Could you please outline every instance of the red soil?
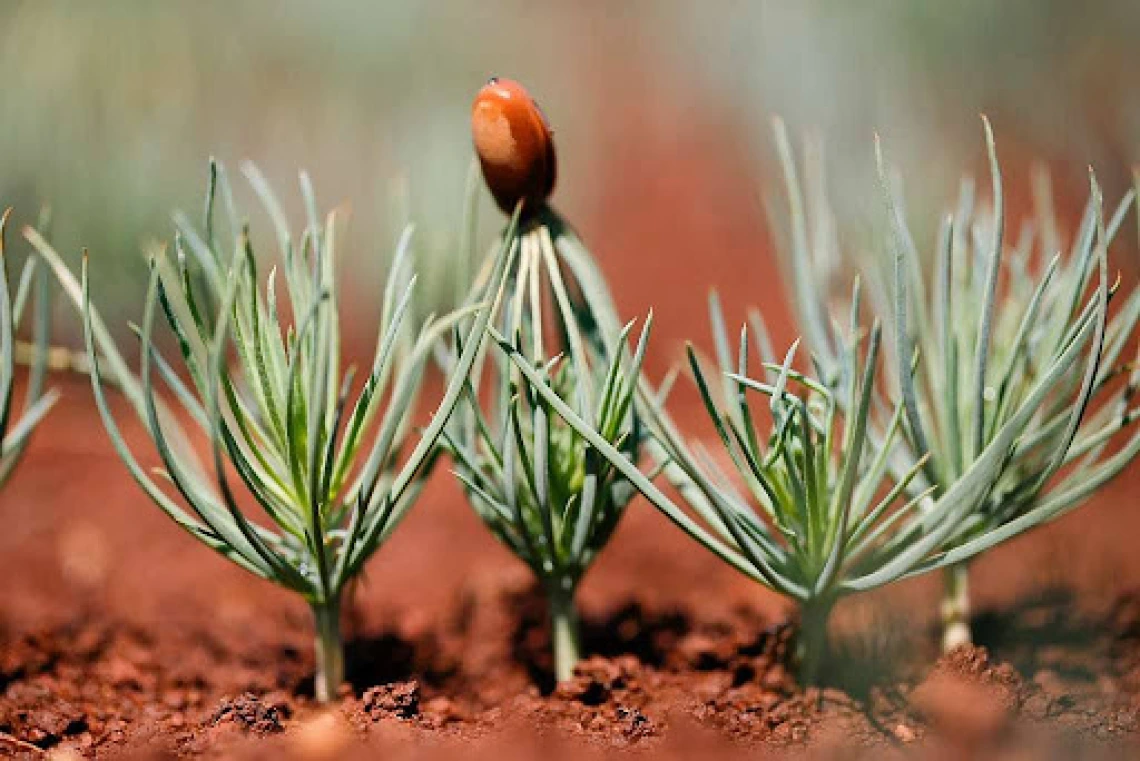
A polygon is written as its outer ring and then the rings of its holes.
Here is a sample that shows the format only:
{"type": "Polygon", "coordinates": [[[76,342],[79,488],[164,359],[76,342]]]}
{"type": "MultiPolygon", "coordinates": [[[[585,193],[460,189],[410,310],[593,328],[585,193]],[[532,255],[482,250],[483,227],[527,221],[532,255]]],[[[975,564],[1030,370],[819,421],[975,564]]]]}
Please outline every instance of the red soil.
{"type": "Polygon", "coordinates": [[[1077,517],[1016,542],[977,565],[979,649],[960,651],[934,663],[934,583],[928,580],[852,600],[838,610],[836,631],[843,658],[832,689],[804,694],[793,686],[785,666],[790,625],[781,601],[726,569],[639,501],[582,590],[589,658],[574,681],[552,690],[542,604],[521,567],[484,532],[442,469],[417,509],[372,563],[347,619],[349,682],[340,703],[327,715],[312,704],[310,622],[302,602],[238,570],[192,541],[146,503],[106,446],[81,382],[60,381],[65,394],[3,498],[9,529],[0,538],[4,604],[0,616],[0,751],[39,759],[42,749],[70,749],[83,756],[111,758],[125,751],[261,759],[271,752],[309,758],[381,752],[416,758],[424,747],[475,752],[554,753],[651,748],[667,757],[714,750],[732,757],[749,749],[826,752],[839,748],[869,758],[918,746],[934,754],[1062,747],[1107,753],[1135,743],[1140,696],[1140,597],[1129,594],[1138,577],[1131,539],[1139,522],[1122,483],[1077,517]]]}

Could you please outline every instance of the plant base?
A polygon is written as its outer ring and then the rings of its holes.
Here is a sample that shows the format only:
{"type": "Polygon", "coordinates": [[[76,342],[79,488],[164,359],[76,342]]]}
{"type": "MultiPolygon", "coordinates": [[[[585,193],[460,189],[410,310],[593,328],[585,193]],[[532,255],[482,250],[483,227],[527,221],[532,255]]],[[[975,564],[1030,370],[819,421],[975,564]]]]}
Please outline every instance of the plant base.
{"type": "Polygon", "coordinates": [[[340,630],[340,604],[313,605],[315,629],[315,651],[316,671],[314,679],[314,688],[316,700],[320,703],[328,703],[334,700],[344,679],[344,656],[340,630]]]}
{"type": "Polygon", "coordinates": [[[820,683],[823,669],[828,657],[830,649],[827,627],[833,605],[831,601],[815,601],[803,605],[801,609],[799,633],[796,638],[795,661],[799,681],[805,687],[816,686],[820,683]]]}
{"type": "Polygon", "coordinates": [[[970,622],[970,606],[968,582],[968,565],[961,564],[948,567],[944,572],[944,592],[941,608],[942,634],[942,652],[948,652],[959,646],[973,643],[970,622]]]}
{"type": "Polygon", "coordinates": [[[580,624],[572,590],[557,589],[549,592],[549,603],[555,679],[559,682],[566,681],[573,677],[575,667],[580,659],[580,624]]]}

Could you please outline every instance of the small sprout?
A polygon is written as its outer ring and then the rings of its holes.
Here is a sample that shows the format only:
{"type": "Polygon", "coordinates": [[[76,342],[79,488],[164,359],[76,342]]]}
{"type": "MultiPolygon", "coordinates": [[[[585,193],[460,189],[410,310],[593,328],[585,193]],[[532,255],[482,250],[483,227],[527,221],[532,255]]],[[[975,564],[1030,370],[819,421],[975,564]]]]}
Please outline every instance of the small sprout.
{"type": "Polygon", "coordinates": [[[338,302],[336,214],[319,218],[307,175],[300,178],[308,219],[300,239],[292,234],[277,199],[256,167],[247,164],[244,171],[274,225],[280,261],[262,281],[248,226],[237,214],[222,167],[211,164],[204,222],[199,228],[177,213],[173,256],[163,249],[149,254],[150,278],[141,325],[134,328],[141,342],[140,376],[133,375],[90,301],[86,258],[80,284],[40,235],[28,234],[83,316],[95,401],[122,461],[155,504],[199,540],[248,571],[301,594],[313,610],[316,632],[316,698],[323,703],[335,698],[344,674],[340,613],[344,591],[414,503],[435,460],[437,440],[463,390],[466,376],[480,349],[490,312],[484,300],[494,299],[515,240],[510,226],[477,302],[447,318],[411,325],[413,284],[408,255],[410,228],[402,235],[383,295],[375,356],[359,390],[353,385],[354,370],[341,367],[341,315],[338,302]],[[415,437],[412,418],[432,345],[461,321],[469,321],[464,346],[429,425],[415,437]],[[113,416],[104,389],[104,378],[121,388],[146,427],[162,463],[157,478],[145,470],[128,447],[113,416]],[[184,375],[161,353],[154,337],[159,312],[176,339],[184,375]],[[209,447],[205,463],[195,453],[196,440],[182,425],[198,428],[209,447]],[[269,524],[255,523],[239,505],[246,501],[261,508],[269,524]],[[215,205],[224,207],[224,225],[215,224],[215,205]]]}
{"type": "Polygon", "coordinates": [[[474,145],[487,185],[500,209],[509,216],[521,200],[525,217],[541,209],[553,190],[556,178],[556,158],[551,130],[540,108],[521,84],[509,79],[493,78],[477,93],[472,110],[472,130],[474,145]]]}
{"type": "MultiPolygon", "coordinates": [[[[857,258],[853,251],[840,251],[837,236],[808,233],[833,229],[821,174],[809,172],[808,204],[801,193],[793,153],[784,126],[777,121],[776,136],[788,191],[792,247],[787,256],[797,295],[798,316],[826,382],[836,388],[847,382],[842,354],[835,350],[834,319],[852,307],[831,297],[824,259],[861,271],[870,286],[872,309],[887,321],[888,376],[905,412],[890,457],[895,478],[922,462],[921,472],[908,483],[910,496],[929,491],[937,498],[957,488],[998,447],[995,463],[947,543],[938,564],[947,566],[943,614],[943,646],[947,649],[970,639],[967,562],[981,552],[1077,508],[1140,453],[1140,432],[1116,438],[1140,416],[1132,401],[1140,376],[1126,361],[1140,320],[1140,290],[1134,289],[1117,309],[1109,310],[1109,300],[1120,297],[1109,273],[1108,249],[1119,232],[1140,186],[1127,193],[1106,222],[1100,187],[1090,172],[1090,197],[1075,237],[1064,254],[1047,176],[1042,170],[1034,176],[1035,216],[1011,242],[1004,209],[1002,180],[990,124],[984,123],[993,197],[988,207],[975,202],[973,181],[964,179],[957,209],[944,217],[935,242],[930,276],[926,278],[916,243],[907,224],[899,183],[876,147],[890,236],[879,257],[857,258]]],[[[878,415],[870,427],[879,437],[890,420],[878,415]]]]}
{"type": "MultiPolygon", "coordinates": [[[[632,355],[626,344],[633,326],[617,327],[609,294],[590,254],[553,210],[543,204],[553,182],[553,152],[542,116],[518,84],[494,79],[477,98],[473,131],[485,179],[502,206],[542,204],[525,219],[519,256],[508,273],[503,300],[495,304],[491,331],[497,341],[525,355],[539,370],[537,383],[588,422],[591,431],[632,461],[638,458],[644,434],[633,405],[649,330],[648,320],[632,355]],[[486,120],[501,117],[513,148],[501,154],[486,120]],[[517,164],[527,169],[516,177],[502,171],[517,164]]],[[[611,536],[635,491],[589,443],[552,411],[551,405],[505,358],[496,354],[489,363],[479,356],[465,389],[464,401],[453,416],[442,439],[474,509],[499,540],[532,569],[544,591],[549,604],[556,679],[569,679],[580,656],[578,615],[574,599],[579,582],[611,536]]],[[[465,346],[458,339],[444,364],[451,365],[465,346]]],[[[475,293],[485,290],[479,277],[475,293]]]]}
{"type": "MultiPolygon", "coordinates": [[[[49,279],[34,257],[29,257],[23,266],[14,294],[11,289],[9,278],[9,256],[6,243],[7,224],[12,210],[7,208],[0,217],[0,487],[7,482],[23,455],[34,431],[58,398],[57,391],[44,391],[49,356],[50,304],[49,279]],[[15,367],[22,363],[29,364],[30,370],[21,410],[17,419],[15,407],[15,367]],[[32,343],[20,342],[16,337],[30,302],[35,302],[31,305],[32,343]]],[[[46,215],[39,226],[43,229],[47,222],[46,215]]]]}
{"type": "MultiPolygon", "coordinates": [[[[502,543],[531,568],[547,596],[551,617],[556,679],[569,679],[580,656],[577,613],[574,599],[579,582],[611,536],[635,491],[588,442],[551,411],[550,405],[503,359],[486,368],[486,410],[479,403],[479,382],[484,373],[480,361],[465,394],[466,403],[456,411],[443,439],[454,460],[454,469],[477,513],[502,543]]],[[[649,330],[648,320],[633,357],[624,349],[632,324],[626,326],[615,345],[622,350],[611,354],[597,333],[586,302],[570,298],[546,227],[524,234],[518,267],[512,270],[506,298],[499,306],[493,336],[527,356],[540,369],[542,386],[586,419],[594,432],[626,457],[637,460],[643,434],[632,406],[649,330]],[[546,332],[563,337],[556,348],[546,345],[546,332]],[[539,296],[553,292],[554,305],[539,296]]]]}

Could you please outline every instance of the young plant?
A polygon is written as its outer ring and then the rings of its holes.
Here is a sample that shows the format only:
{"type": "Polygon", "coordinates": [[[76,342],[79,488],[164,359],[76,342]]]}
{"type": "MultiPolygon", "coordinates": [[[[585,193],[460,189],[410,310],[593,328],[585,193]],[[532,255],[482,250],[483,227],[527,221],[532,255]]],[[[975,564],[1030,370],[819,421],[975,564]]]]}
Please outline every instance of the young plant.
{"type": "MultiPolygon", "coordinates": [[[[435,458],[437,439],[461,393],[491,314],[482,300],[448,318],[411,325],[413,284],[408,255],[410,228],[401,237],[383,294],[375,355],[359,390],[354,390],[354,370],[341,368],[341,317],[337,293],[337,216],[319,217],[309,179],[301,174],[301,189],[308,219],[299,239],[290,230],[280,204],[261,174],[250,164],[244,169],[276,232],[279,262],[262,281],[247,223],[238,216],[222,167],[211,164],[203,226],[197,229],[182,214],[175,214],[174,256],[158,249],[149,253],[150,277],[139,335],[141,370],[134,376],[90,302],[86,257],[79,284],[47,243],[32,230],[26,234],[60,278],[66,293],[82,312],[96,403],[111,439],[135,479],[156,505],[196,538],[246,570],[301,594],[312,608],[316,632],[316,698],[324,703],[336,697],[344,672],[340,611],[345,589],[413,505],[435,458]],[[467,317],[470,325],[441,399],[427,428],[414,437],[413,417],[424,371],[433,343],[467,317]],[[121,388],[146,427],[163,465],[156,480],[144,469],[128,447],[111,412],[103,378],[121,388]],[[154,324],[161,314],[176,340],[185,376],[159,351],[154,324]],[[199,429],[210,447],[207,462],[200,461],[183,421],[199,429]],[[253,522],[241,504],[256,504],[268,522],[253,522]],[[179,415],[167,410],[159,386],[167,388],[179,415]],[[225,222],[218,225],[214,207],[221,205],[225,222]]],[[[480,298],[494,299],[515,240],[513,223],[506,233],[480,298]]]]}
{"type": "MultiPolygon", "coordinates": [[[[519,257],[509,271],[504,299],[495,305],[492,332],[505,337],[539,369],[539,383],[585,420],[595,434],[625,456],[636,462],[644,433],[632,405],[649,330],[648,320],[632,357],[625,346],[633,323],[608,333],[610,322],[598,313],[611,303],[591,257],[557,213],[545,203],[554,182],[555,156],[546,121],[520,84],[495,78],[478,94],[473,111],[473,135],[483,174],[498,204],[504,211],[517,207],[524,216],[519,257]]],[[[579,622],[574,598],[580,581],[610,537],[635,491],[586,440],[563,422],[503,355],[496,353],[490,363],[480,354],[465,390],[464,400],[445,431],[443,440],[474,509],[499,540],[532,569],[543,589],[549,605],[556,680],[569,679],[580,656],[579,622]]],[[[469,204],[466,230],[474,227],[474,207],[469,204]]],[[[459,340],[448,363],[465,348],[459,340]]],[[[485,288],[477,278],[477,293],[485,288]]]]}
{"type": "Polygon", "coordinates": [[[827,270],[820,261],[843,262],[870,278],[877,313],[889,317],[889,377],[904,410],[900,435],[893,440],[891,459],[896,476],[922,462],[921,472],[909,482],[908,494],[931,491],[936,498],[951,491],[999,440],[1006,439],[1000,467],[950,537],[938,564],[946,566],[942,645],[947,649],[970,640],[967,561],[979,552],[1075,509],[1140,453],[1140,432],[1119,443],[1114,437],[1138,417],[1130,403],[1140,376],[1120,361],[1133,342],[1140,311],[1140,291],[1134,289],[1118,310],[1108,310],[1118,288],[1109,282],[1107,254],[1136,195],[1129,191],[1106,224],[1099,185],[1090,177],[1091,194],[1078,231],[1065,255],[1045,174],[1035,175],[1036,216],[1012,247],[1007,244],[1002,180],[989,121],[984,126],[992,180],[992,206],[976,210],[971,181],[964,181],[957,211],[944,217],[936,240],[931,277],[925,277],[895,178],[885,169],[881,151],[876,151],[891,224],[886,256],[858,259],[853,252],[839,250],[836,236],[818,233],[830,229],[832,217],[817,171],[805,205],[786,131],[777,122],[776,135],[789,195],[792,245],[788,258],[797,293],[798,314],[829,384],[842,382],[843,366],[827,316],[841,314],[846,305],[827,299],[827,270]],[[1048,378],[1048,393],[1035,393],[1048,378]]]}
{"type": "Polygon", "coordinates": [[[0,487],[6,484],[24,453],[34,430],[58,398],[56,391],[44,392],[45,378],[48,367],[48,345],[50,324],[50,306],[49,280],[32,256],[23,265],[14,294],[9,281],[9,257],[6,251],[6,232],[11,209],[6,209],[0,217],[0,487]],[[25,362],[31,367],[22,406],[17,418],[15,406],[15,368],[19,362],[25,362]],[[32,301],[32,340],[30,344],[18,341],[16,335],[32,301]]]}
{"type": "MultiPolygon", "coordinates": [[[[462,404],[444,433],[444,441],[473,507],[496,537],[531,568],[545,592],[549,605],[556,679],[569,679],[580,656],[578,618],[574,598],[580,580],[610,538],[635,490],[587,441],[553,413],[550,406],[504,357],[496,354],[485,373],[482,359],[477,363],[462,404]],[[486,404],[480,405],[480,380],[485,380],[486,404]]],[[[494,335],[514,337],[512,345],[539,369],[538,382],[577,412],[604,441],[633,461],[637,459],[643,435],[632,405],[649,330],[648,320],[632,358],[627,351],[610,352],[598,334],[587,300],[571,298],[548,226],[539,224],[523,233],[518,266],[511,270],[506,297],[496,311],[494,335]]],[[[632,323],[621,332],[615,345],[624,349],[632,323]]]]}

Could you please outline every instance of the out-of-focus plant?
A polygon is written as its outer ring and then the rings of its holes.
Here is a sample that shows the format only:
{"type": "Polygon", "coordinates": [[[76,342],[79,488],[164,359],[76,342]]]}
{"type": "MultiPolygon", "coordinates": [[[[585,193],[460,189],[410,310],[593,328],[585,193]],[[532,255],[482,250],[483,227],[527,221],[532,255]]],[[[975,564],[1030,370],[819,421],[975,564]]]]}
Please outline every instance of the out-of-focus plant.
{"type": "Polygon", "coordinates": [[[407,254],[411,228],[402,235],[382,298],[377,350],[359,391],[353,386],[354,370],[341,368],[341,317],[337,296],[337,214],[320,218],[308,176],[301,174],[301,190],[308,218],[302,235],[295,238],[277,199],[257,169],[247,164],[244,171],[273,225],[280,261],[262,282],[247,222],[240,218],[222,168],[212,164],[202,227],[177,214],[173,257],[163,249],[149,251],[150,276],[142,323],[136,328],[141,344],[139,376],[133,375],[89,299],[86,256],[80,284],[42,237],[30,229],[25,233],[54,270],[71,300],[82,311],[95,400],[114,445],[139,485],[162,510],[196,538],[246,570],[302,594],[315,616],[316,698],[324,703],[335,698],[345,672],[339,614],[345,588],[413,505],[435,460],[437,440],[462,391],[490,315],[486,302],[495,298],[515,240],[513,224],[508,228],[479,301],[447,318],[411,325],[413,278],[407,254]],[[424,370],[434,343],[467,316],[463,354],[457,359],[430,424],[414,438],[413,421],[424,370]],[[142,467],[123,439],[104,390],[104,377],[124,391],[145,426],[163,463],[157,480],[142,467]],[[177,342],[185,375],[160,353],[153,332],[160,312],[177,342]],[[209,444],[209,461],[201,463],[183,421],[199,429],[209,444]],[[269,528],[246,515],[240,502],[249,501],[264,512],[269,528]],[[180,414],[174,415],[158,392],[164,385],[180,414]]]}
{"type": "MultiPolygon", "coordinates": [[[[1075,237],[1065,253],[1045,172],[1035,175],[1036,215],[1013,246],[1007,245],[1002,180],[989,121],[984,122],[992,183],[991,206],[976,208],[972,181],[964,180],[957,210],[943,217],[934,252],[931,276],[927,278],[906,217],[897,177],[886,169],[881,150],[876,151],[889,215],[889,245],[865,255],[841,247],[819,171],[809,171],[807,193],[801,192],[793,152],[782,124],[777,123],[776,135],[788,192],[791,246],[786,258],[797,296],[797,313],[827,385],[847,383],[845,357],[837,347],[833,323],[849,306],[831,297],[828,280],[841,267],[862,271],[873,286],[874,310],[886,319],[890,384],[902,406],[901,434],[890,441],[890,458],[896,477],[922,462],[921,472],[908,483],[909,494],[932,492],[935,499],[951,492],[996,446],[1001,463],[946,542],[945,552],[926,564],[946,566],[942,609],[944,649],[970,640],[967,561],[979,553],[1072,510],[1118,473],[1140,452],[1140,432],[1116,442],[1116,435],[1136,420],[1137,410],[1130,406],[1140,375],[1121,359],[1131,348],[1140,311],[1140,290],[1134,290],[1117,310],[1108,305],[1119,289],[1109,281],[1108,250],[1136,196],[1130,190],[1106,223],[1100,187],[1090,174],[1091,195],[1075,237]]],[[[871,426],[878,447],[886,445],[882,416],[871,426]]]]}
{"type": "MultiPolygon", "coordinates": [[[[519,83],[495,78],[479,92],[472,112],[473,135],[484,178],[502,211],[517,207],[523,215],[520,255],[508,273],[504,300],[496,304],[491,329],[537,366],[541,385],[589,423],[591,431],[629,459],[637,461],[644,434],[633,405],[651,320],[647,320],[633,354],[626,345],[633,323],[617,329],[609,319],[610,296],[589,252],[545,201],[555,185],[555,156],[550,130],[536,104],[519,83]]],[[[490,361],[482,354],[473,368],[463,404],[457,409],[443,437],[472,506],[496,537],[535,572],[549,604],[555,676],[560,681],[571,677],[581,649],[575,595],[579,582],[612,534],[635,490],[588,442],[551,411],[551,407],[502,355],[496,351],[490,361]]],[[[467,207],[468,246],[474,241],[474,194],[467,207]]],[[[458,339],[444,364],[451,366],[465,347],[458,339]]],[[[486,271],[476,279],[475,295],[485,290],[486,271]]]]}
{"type": "MultiPolygon", "coordinates": [[[[11,209],[6,209],[0,219],[0,488],[8,481],[26,449],[32,433],[58,398],[57,392],[44,390],[49,355],[48,346],[50,327],[50,281],[35,257],[31,257],[24,263],[14,294],[11,289],[8,272],[10,256],[7,251],[6,236],[11,209]],[[18,363],[27,363],[30,368],[22,409],[18,415],[15,409],[15,370],[18,363]],[[24,343],[17,340],[17,332],[29,307],[31,312],[32,342],[24,343]]],[[[46,224],[45,218],[40,225],[42,230],[46,224]]]]}

